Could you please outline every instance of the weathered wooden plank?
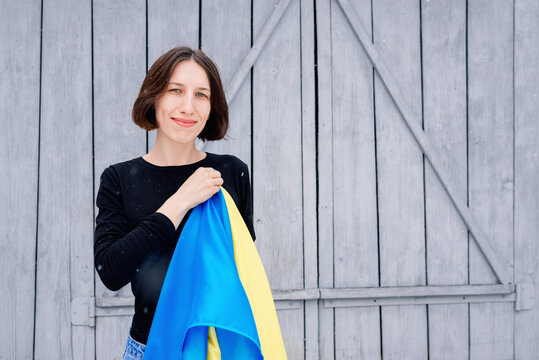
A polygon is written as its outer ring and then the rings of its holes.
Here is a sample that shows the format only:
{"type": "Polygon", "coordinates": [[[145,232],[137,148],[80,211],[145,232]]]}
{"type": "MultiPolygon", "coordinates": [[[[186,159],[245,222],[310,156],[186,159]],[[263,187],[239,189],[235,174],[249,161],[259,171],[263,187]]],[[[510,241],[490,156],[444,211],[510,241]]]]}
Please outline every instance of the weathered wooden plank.
{"type": "Polygon", "coordinates": [[[272,291],[272,295],[275,300],[314,300],[320,298],[320,294],[319,289],[300,289],[298,290],[276,290],[272,291]]]}
{"type": "MultiPolygon", "coordinates": [[[[417,286],[395,287],[349,288],[278,290],[272,291],[273,298],[278,308],[287,309],[300,309],[300,302],[307,300],[313,300],[322,299],[324,308],[341,307],[378,306],[385,304],[397,305],[402,304],[440,304],[482,302],[514,302],[517,296],[515,285],[455,285],[453,286],[417,286]]],[[[114,316],[125,315],[128,310],[132,310],[134,302],[134,297],[118,296],[120,297],[105,297],[96,299],[96,316],[114,316]]]]}
{"type": "MultiPolygon", "coordinates": [[[[94,135],[95,151],[95,193],[97,193],[101,172],[111,164],[140,156],[146,149],[146,132],[134,125],[131,119],[131,110],[145,75],[146,53],[146,10],[144,0],[111,2],[98,0],[93,3],[94,13],[94,135]]],[[[125,326],[127,320],[121,323],[115,319],[96,321],[96,350],[97,358],[110,358],[118,355],[118,343],[124,346],[129,326],[125,326]]],[[[110,296],[132,296],[129,284],[118,292],[112,292],[106,289],[97,276],[95,298],[110,296]]]]}
{"type": "MultiPolygon", "coordinates": [[[[360,299],[394,297],[423,297],[446,296],[466,296],[489,295],[507,295],[516,293],[515,285],[510,284],[508,285],[461,285],[439,286],[410,286],[388,287],[336,288],[276,290],[272,290],[272,296],[275,301],[288,300],[306,300],[327,299],[360,299]]],[[[116,297],[105,297],[96,299],[96,306],[101,307],[108,307],[129,306],[134,304],[134,297],[130,296],[120,296],[116,297]]]]}
{"type": "Polygon", "coordinates": [[[167,51],[178,46],[187,46],[195,49],[199,47],[199,2],[193,1],[157,0],[148,1],[147,7],[148,27],[148,67],[150,67],[157,58],[167,51]],[[181,16],[181,21],[178,17],[181,16]]]}
{"type": "MultiPolygon", "coordinates": [[[[388,286],[425,285],[424,200],[423,185],[423,155],[406,126],[388,92],[377,75],[375,79],[375,99],[377,154],[380,262],[380,285],[388,286]]],[[[421,114],[421,87],[419,3],[415,1],[404,1],[396,3],[392,1],[379,0],[373,2],[374,44],[380,55],[398,79],[404,97],[411,106],[412,118],[420,124],[421,114]]],[[[382,307],[382,345],[384,357],[419,359],[427,358],[427,333],[426,308],[422,305],[382,307]]]]}
{"type": "MultiPolygon", "coordinates": [[[[253,190],[255,228],[257,235],[256,245],[260,253],[272,289],[302,289],[304,280],[303,261],[303,235],[301,137],[301,64],[300,19],[299,2],[293,2],[287,9],[254,65],[253,72],[253,144],[253,190]],[[278,53],[287,56],[274,56],[278,53]]],[[[304,332],[303,309],[286,311],[287,320],[283,321],[281,327],[288,356],[292,359],[304,357],[304,332]]],[[[253,2],[253,38],[257,39],[263,26],[271,15],[276,4],[272,2],[253,2]]]]}
{"type": "MultiPolygon", "coordinates": [[[[251,43],[251,0],[237,0],[231,1],[217,0],[202,2],[201,47],[218,65],[224,86],[229,84],[235,72],[249,51],[251,43]]],[[[250,75],[242,84],[232,101],[229,100],[229,119],[230,125],[227,137],[222,141],[205,143],[204,151],[232,154],[251,165],[251,86],[250,75]]]]}
{"type": "MultiPolygon", "coordinates": [[[[158,57],[167,51],[177,46],[188,46],[194,49],[199,48],[199,1],[155,0],[147,1],[148,37],[147,50],[148,70],[158,57]],[[181,21],[178,21],[178,14],[181,14],[181,21]]],[[[155,142],[156,131],[150,131],[148,134],[148,152],[152,149],[155,142]]],[[[139,83],[137,90],[141,88],[139,83]]]]}
{"type": "MultiPolygon", "coordinates": [[[[133,316],[134,312],[133,304],[126,306],[100,307],[96,308],[95,317],[116,317],[133,316]]],[[[301,310],[303,305],[303,301],[295,301],[286,300],[282,301],[275,301],[275,307],[279,315],[281,310],[301,310]]],[[[121,338],[118,339],[121,340],[121,338]]]]}
{"type": "MultiPolygon", "coordinates": [[[[127,305],[112,305],[108,304],[105,306],[97,307],[95,313],[95,317],[108,317],[127,316],[127,315],[131,316],[134,314],[133,301],[132,301],[127,305]]],[[[298,300],[275,300],[275,306],[278,314],[280,310],[301,310],[304,301],[298,300]]],[[[113,297],[108,299],[114,299],[113,297]]],[[[125,300],[121,301],[124,302],[125,300]]]]}
{"type": "MultiPolygon", "coordinates": [[[[293,4],[284,16],[258,59],[254,69],[254,120],[254,141],[257,145],[253,150],[254,209],[257,238],[256,244],[264,261],[272,289],[296,289],[303,286],[302,252],[301,151],[301,89],[299,45],[299,4],[293,4]],[[277,51],[288,54],[286,58],[272,56],[277,51]],[[275,91],[275,89],[286,89],[286,91],[275,91]],[[289,96],[294,92],[298,97],[289,96]]],[[[271,12],[271,3],[255,4],[253,23],[255,35],[265,19],[271,12]]]]}
{"type": "MultiPolygon", "coordinates": [[[[373,67],[341,9],[338,5],[331,8],[333,119],[333,149],[332,153],[333,187],[334,269],[335,287],[371,287],[379,285],[378,260],[376,165],[374,122],[373,67]]],[[[363,358],[370,359],[379,357],[381,352],[380,333],[380,313],[378,308],[340,308],[335,310],[335,352],[338,358],[363,358]]],[[[371,0],[355,2],[352,6],[362,24],[367,24],[371,29],[371,0]]]]}
{"type": "Polygon", "coordinates": [[[381,344],[380,333],[380,314],[379,307],[345,308],[335,308],[335,359],[376,359],[380,358],[380,348],[381,344]]]}
{"type": "Polygon", "coordinates": [[[296,302],[294,307],[279,309],[279,303],[276,303],[277,313],[280,327],[288,359],[304,359],[304,342],[305,340],[303,335],[304,319],[304,302],[296,302]]]}
{"type": "MultiPolygon", "coordinates": [[[[332,46],[333,54],[332,68],[333,90],[333,187],[335,287],[370,287],[379,285],[378,272],[376,199],[376,176],[373,99],[373,71],[372,66],[362,49],[340,8],[335,5],[332,9],[332,46]]],[[[362,22],[370,24],[370,0],[366,0],[355,5],[362,22]]]]}
{"type": "MultiPolygon", "coordinates": [[[[476,215],[478,220],[489,233],[492,244],[511,262],[513,258],[513,96],[513,9],[511,1],[485,1],[475,0],[468,3],[468,105],[469,200],[470,208],[476,215]]],[[[470,358],[513,359],[513,304],[487,304],[470,304],[470,358]]],[[[482,256],[475,243],[471,242],[469,264],[470,284],[494,283],[496,278],[482,256]]]]}
{"type": "Polygon", "coordinates": [[[448,296],[498,295],[503,295],[515,293],[515,285],[468,285],[436,286],[406,286],[384,287],[362,288],[348,288],[320,289],[320,298],[323,299],[370,298],[397,297],[411,297],[434,296],[448,296]]]}
{"type": "Polygon", "coordinates": [[[537,194],[539,194],[539,123],[538,119],[539,107],[539,69],[536,62],[539,57],[539,2],[531,0],[515,1],[514,67],[515,75],[514,84],[515,134],[514,177],[515,187],[514,191],[515,267],[515,283],[535,284],[535,305],[533,309],[515,313],[514,324],[515,352],[513,356],[517,359],[531,360],[539,354],[539,248],[537,242],[537,237],[539,233],[539,201],[537,194]]]}
{"type": "Polygon", "coordinates": [[[280,310],[297,310],[301,309],[303,305],[303,301],[294,301],[286,300],[284,301],[275,301],[275,307],[278,313],[279,313],[280,310]]]}
{"type": "MultiPolygon", "coordinates": [[[[319,287],[330,288],[334,287],[333,273],[333,182],[332,166],[333,156],[333,136],[332,129],[333,125],[332,98],[332,68],[331,64],[332,52],[331,20],[327,14],[331,13],[331,0],[315,1],[316,22],[317,60],[318,122],[318,223],[319,254],[318,258],[319,264],[319,287]]],[[[334,358],[334,309],[324,308],[322,302],[319,302],[319,349],[320,359],[329,359],[334,358]]]]}
{"type": "MultiPolygon", "coordinates": [[[[423,163],[421,153],[402,121],[386,90],[376,75],[375,89],[376,93],[376,117],[379,201],[380,217],[380,260],[382,264],[381,286],[390,286],[422,285],[425,283],[424,260],[423,188],[422,183],[423,163]]],[[[397,4],[380,0],[373,3],[374,43],[382,57],[386,59],[400,80],[399,84],[408,98],[408,103],[413,104],[414,119],[419,122],[421,118],[421,90],[419,52],[419,10],[415,2],[397,4]]]]}
{"type": "Polygon", "coordinates": [[[43,17],[41,129],[40,134],[40,174],[36,303],[35,348],[39,358],[54,359],[89,358],[94,357],[94,330],[85,326],[71,326],[71,297],[93,296],[92,207],[92,118],[91,1],[81,0],[66,4],[59,2],[44,2],[43,17]]]}
{"type": "MultiPolygon", "coordinates": [[[[466,23],[466,2],[422,2],[422,27],[424,126],[425,133],[430,139],[433,146],[441,156],[440,160],[449,176],[448,181],[454,184],[460,199],[466,199],[466,164],[466,23]]],[[[467,283],[468,241],[466,227],[429,163],[425,164],[425,186],[427,262],[427,285],[454,285],[467,283]]],[[[433,305],[428,307],[429,354],[431,358],[452,360],[457,359],[468,359],[468,305],[433,305]]]]}
{"type": "MultiPolygon", "coordinates": [[[[314,66],[315,62],[314,53],[315,44],[314,29],[314,2],[309,0],[300,0],[301,34],[301,69],[302,77],[301,81],[302,105],[302,131],[303,205],[303,246],[304,268],[304,287],[309,290],[318,287],[318,262],[316,204],[317,195],[316,156],[316,135],[315,70],[314,66]]],[[[305,360],[317,360],[319,356],[319,346],[318,331],[319,327],[318,314],[318,305],[316,301],[305,301],[304,319],[305,323],[305,360]]],[[[315,291],[319,297],[319,290],[315,291]]]]}
{"type": "MultiPolygon", "coordinates": [[[[465,296],[458,295],[444,296],[403,297],[392,297],[369,299],[368,298],[348,299],[324,300],[324,306],[330,308],[347,308],[368,307],[391,306],[416,305],[425,305],[429,304],[433,305],[462,304],[476,303],[515,302],[516,298],[516,293],[504,294],[465,296]]],[[[439,306],[441,315],[440,318],[445,319],[450,318],[447,309],[450,309],[449,305],[443,308],[439,306]]],[[[454,328],[451,333],[455,332],[454,328]]],[[[435,354],[434,357],[440,356],[435,354]]]]}
{"type": "Polygon", "coordinates": [[[96,320],[96,359],[111,359],[118,360],[123,359],[123,355],[132,319],[131,313],[129,316],[99,317],[96,320]]]}
{"type": "MultiPolygon", "coordinates": [[[[96,194],[99,186],[99,177],[103,170],[111,164],[141,155],[146,146],[144,131],[133,124],[130,116],[133,103],[136,97],[145,74],[145,6],[143,1],[133,2],[127,1],[115,3],[96,1],[94,5],[94,84],[95,172],[96,194]],[[128,28],[119,24],[130,22],[133,25],[128,28]]],[[[97,297],[108,292],[102,286],[95,291],[97,297]]],[[[130,290],[124,293],[130,295],[130,290]]]]}
{"type": "MultiPolygon", "coordinates": [[[[298,290],[272,290],[272,296],[275,301],[296,300],[315,300],[320,298],[320,291],[317,289],[302,289],[298,290]]],[[[120,296],[116,297],[104,297],[96,299],[96,306],[101,307],[111,307],[132,306],[134,303],[134,297],[130,296],[120,296]]]]}
{"type": "Polygon", "coordinates": [[[3,325],[0,330],[0,336],[3,340],[0,349],[0,359],[30,359],[33,353],[34,306],[35,296],[35,269],[38,163],[40,79],[40,53],[41,1],[26,0],[14,2],[4,2],[0,14],[0,33],[2,37],[0,45],[0,120],[2,127],[0,134],[0,165],[1,181],[0,202],[4,210],[0,219],[0,251],[3,257],[0,280],[0,285],[6,292],[0,307],[0,320],[3,325]]]}

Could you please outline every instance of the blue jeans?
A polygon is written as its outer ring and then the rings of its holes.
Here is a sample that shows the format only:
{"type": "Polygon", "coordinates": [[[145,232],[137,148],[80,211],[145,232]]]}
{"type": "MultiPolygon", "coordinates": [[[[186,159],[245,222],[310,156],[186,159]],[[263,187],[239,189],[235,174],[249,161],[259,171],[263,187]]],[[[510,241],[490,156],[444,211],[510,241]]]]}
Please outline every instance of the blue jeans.
{"type": "Polygon", "coordinates": [[[123,358],[123,360],[143,360],[145,349],[145,345],[136,341],[129,335],[128,336],[127,342],[123,358]]]}

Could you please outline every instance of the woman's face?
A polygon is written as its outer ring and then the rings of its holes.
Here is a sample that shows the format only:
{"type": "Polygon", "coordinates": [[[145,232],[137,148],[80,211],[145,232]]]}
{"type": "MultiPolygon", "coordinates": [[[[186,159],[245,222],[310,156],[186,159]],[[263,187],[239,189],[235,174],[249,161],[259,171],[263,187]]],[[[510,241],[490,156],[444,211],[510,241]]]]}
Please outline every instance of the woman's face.
{"type": "Polygon", "coordinates": [[[208,77],[203,67],[191,60],[187,60],[181,62],[176,65],[165,91],[155,104],[155,113],[158,127],[158,131],[171,140],[177,143],[194,143],[196,138],[203,130],[210,113],[211,108],[210,97],[210,86],[208,77]]]}

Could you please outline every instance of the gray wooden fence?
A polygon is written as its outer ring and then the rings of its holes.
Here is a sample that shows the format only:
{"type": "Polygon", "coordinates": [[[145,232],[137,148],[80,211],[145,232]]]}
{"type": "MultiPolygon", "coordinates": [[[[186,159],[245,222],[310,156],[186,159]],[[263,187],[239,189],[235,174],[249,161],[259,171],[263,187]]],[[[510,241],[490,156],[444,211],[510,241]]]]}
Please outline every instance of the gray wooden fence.
{"type": "Polygon", "coordinates": [[[203,49],[218,63],[226,87],[231,119],[230,140],[200,145],[207,151],[236,154],[251,166],[257,246],[268,274],[289,359],[539,359],[539,63],[539,2],[532,0],[356,0],[209,1],[138,0],[2,1],[0,9],[0,172],[0,237],[1,262],[0,359],[118,359],[121,355],[134,309],[130,288],[111,293],[100,282],[93,268],[93,242],[94,202],[101,172],[110,164],[140,156],[151,149],[156,134],[142,131],[130,121],[130,111],[147,69],[161,53],[179,44],[203,49]]]}

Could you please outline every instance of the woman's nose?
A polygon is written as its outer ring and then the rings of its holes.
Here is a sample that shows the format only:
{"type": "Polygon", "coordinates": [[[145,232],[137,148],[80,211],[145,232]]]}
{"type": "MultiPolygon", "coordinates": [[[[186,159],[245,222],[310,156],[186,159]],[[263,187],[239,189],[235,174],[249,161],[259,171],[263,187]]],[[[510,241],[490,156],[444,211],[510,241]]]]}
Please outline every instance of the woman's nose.
{"type": "Polygon", "coordinates": [[[192,114],[194,111],[194,100],[192,96],[185,96],[183,100],[184,100],[182,104],[181,105],[181,111],[186,114],[192,114]]]}

